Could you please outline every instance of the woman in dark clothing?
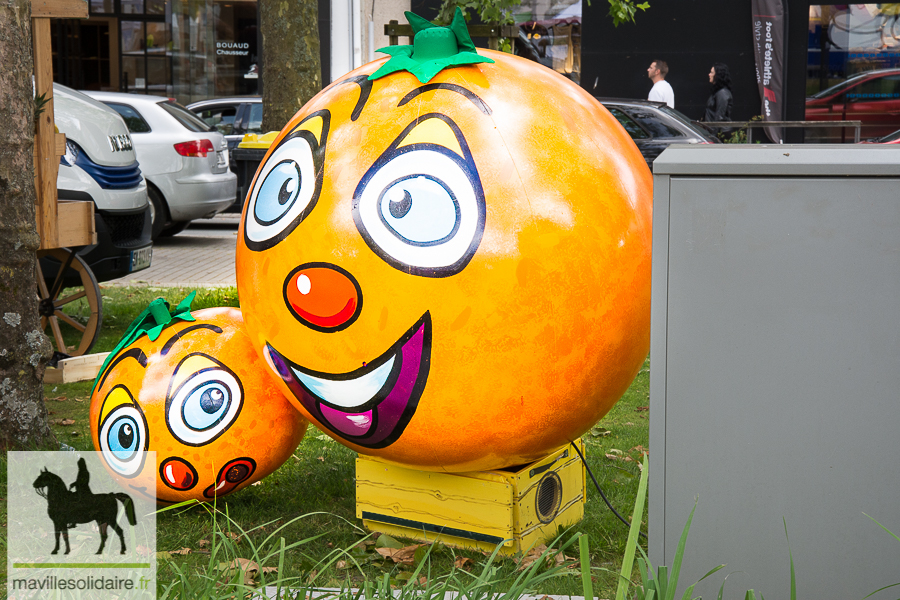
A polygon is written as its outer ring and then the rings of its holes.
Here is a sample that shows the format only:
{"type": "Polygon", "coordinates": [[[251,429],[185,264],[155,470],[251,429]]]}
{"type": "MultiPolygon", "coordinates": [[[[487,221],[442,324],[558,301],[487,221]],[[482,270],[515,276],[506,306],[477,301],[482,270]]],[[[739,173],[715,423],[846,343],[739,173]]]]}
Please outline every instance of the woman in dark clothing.
{"type": "MultiPolygon", "coordinates": [[[[733,99],[730,87],[731,81],[727,65],[720,63],[715,63],[709,74],[709,79],[711,86],[711,93],[708,100],[703,120],[705,122],[730,121],[733,99]]],[[[725,128],[713,128],[713,131],[719,134],[728,134],[732,130],[725,128]]]]}

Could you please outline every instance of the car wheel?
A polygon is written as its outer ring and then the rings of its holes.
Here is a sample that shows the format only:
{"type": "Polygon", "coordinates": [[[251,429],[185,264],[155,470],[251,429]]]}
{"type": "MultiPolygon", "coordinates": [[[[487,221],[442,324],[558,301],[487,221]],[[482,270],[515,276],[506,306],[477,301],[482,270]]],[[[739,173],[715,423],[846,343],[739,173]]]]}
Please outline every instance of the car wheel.
{"type": "Polygon", "coordinates": [[[158,191],[148,186],[148,196],[150,205],[151,227],[151,239],[156,239],[164,229],[168,218],[168,214],[165,202],[158,191]]]}
{"type": "Polygon", "coordinates": [[[181,222],[175,222],[167,227],[160,233],[160,237],[168,237],[173,236],[181,232],[185,229],[190,225],[191,221],[183,221],[181,222]]]}

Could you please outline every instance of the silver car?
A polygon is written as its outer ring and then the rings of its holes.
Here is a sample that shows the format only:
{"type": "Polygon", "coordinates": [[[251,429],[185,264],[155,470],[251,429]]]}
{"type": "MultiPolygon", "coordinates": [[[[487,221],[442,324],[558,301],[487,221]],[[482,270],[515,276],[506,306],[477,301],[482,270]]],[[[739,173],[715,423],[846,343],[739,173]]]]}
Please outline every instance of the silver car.
{"type": "Polygon", "coordinates": [[[224,136],[208,126],[193,113],[171,99],[147,95],[92,91],[84,92],[120,113],[129,129],[142,173],[146,180],[152,215],[152,236],[172,235],[181,231],[194,219],[209,218],[226,209],[235,201],[237,178],[229,169],[229,154],[224,136]]]}

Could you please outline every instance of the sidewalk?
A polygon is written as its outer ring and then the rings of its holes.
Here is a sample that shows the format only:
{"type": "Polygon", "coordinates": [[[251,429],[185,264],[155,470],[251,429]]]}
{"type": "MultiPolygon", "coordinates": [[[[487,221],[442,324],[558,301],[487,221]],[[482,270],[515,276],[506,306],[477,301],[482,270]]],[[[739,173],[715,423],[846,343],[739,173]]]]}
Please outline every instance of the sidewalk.
{"type": "Polygon", "coordinates": [[[212,219],[197,221],[184,231],[172,237],[160,238],[154,243],[151,267],[102,285],[109,286],[189,287],[196,288],[228,287],[236,285],[235,262],[237,227],[241,215],[234,213],[218,215],[212,219]]]}

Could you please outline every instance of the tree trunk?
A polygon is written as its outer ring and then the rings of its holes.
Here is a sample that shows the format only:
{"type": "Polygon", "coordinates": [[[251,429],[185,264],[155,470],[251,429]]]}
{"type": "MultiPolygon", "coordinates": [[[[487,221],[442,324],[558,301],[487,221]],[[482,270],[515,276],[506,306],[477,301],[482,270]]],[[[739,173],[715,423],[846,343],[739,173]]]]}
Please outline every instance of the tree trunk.
{"type": "Polygon", "coordinates": [[[56,442],[47,422],[42,383],[45,362],[52,350],[41,328],[37,308],[35,253],[40,244],[36,228],[33,154],[34,110],[32,79],[31,0],[10,0],[0,4],[0,143],[0,449],[33,448],[56,442]]]}
{"type": "Polygon", "coordinates": [[[318,10],[317,0],[259,0],[260,25],[262,36],[262,80],[263,122],[262,127],[264,131],[281,130],[284,126],[308,100],[321,90],[320,45],[318,31],[318,10]]]}

